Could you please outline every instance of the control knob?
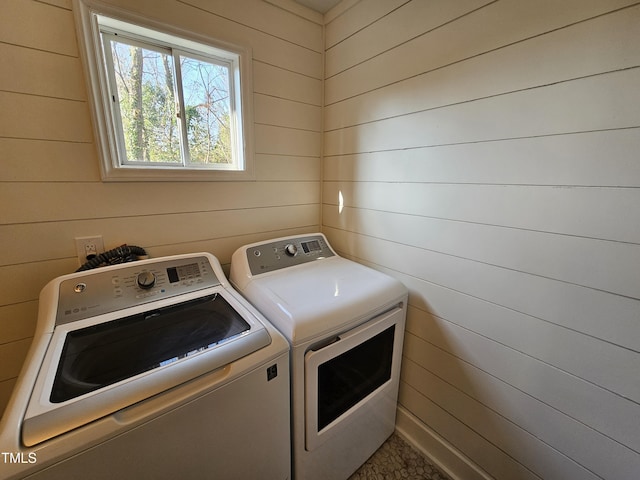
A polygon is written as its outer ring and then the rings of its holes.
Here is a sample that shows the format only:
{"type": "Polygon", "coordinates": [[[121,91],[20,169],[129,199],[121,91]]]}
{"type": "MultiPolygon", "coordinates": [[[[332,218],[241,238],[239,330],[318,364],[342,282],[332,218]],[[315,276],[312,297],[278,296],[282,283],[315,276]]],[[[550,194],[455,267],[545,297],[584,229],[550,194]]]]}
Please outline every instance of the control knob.
{"type": "Polygon", "coordinates": [[[296,245],[292,244],[287,244],[284,249],[286,254],[291,257],[294,257],[297,253],[298,249],[297,249],[296,245]]]}
{"type": "Polygon", "coordinates": [[[154,286],[156,281],[156,277],[154,273],[149,271],[144,271],[139,273],[137,277],[137,283],[140,288],[145,289],[149,289],[154,286]]]}

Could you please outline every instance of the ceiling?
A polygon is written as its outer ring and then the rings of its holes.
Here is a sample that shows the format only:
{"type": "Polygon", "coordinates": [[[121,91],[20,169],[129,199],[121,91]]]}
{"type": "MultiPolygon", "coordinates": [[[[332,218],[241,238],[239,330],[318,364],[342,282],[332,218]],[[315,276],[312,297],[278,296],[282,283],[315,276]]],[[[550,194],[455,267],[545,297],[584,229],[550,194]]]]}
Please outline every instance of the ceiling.
{"type": "Polygon", "coordinates": [[[325,13],[342,0],[293,0],[299,4],[305,6],[323,14],[325,13]]]}

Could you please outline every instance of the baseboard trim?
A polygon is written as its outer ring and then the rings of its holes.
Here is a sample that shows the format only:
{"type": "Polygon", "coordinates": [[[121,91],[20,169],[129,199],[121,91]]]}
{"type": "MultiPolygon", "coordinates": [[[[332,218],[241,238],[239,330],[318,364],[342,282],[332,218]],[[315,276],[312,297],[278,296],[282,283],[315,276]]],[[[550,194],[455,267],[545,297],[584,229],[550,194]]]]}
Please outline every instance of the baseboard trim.
{"type": "Polygon", "coordinates": [[[396,421],[396,431],[403,439],[428,458],[431,462],[454,480],[494,480],[489,475],[447,441],[423,423],[402,406],[398,406],[396,421]]]}

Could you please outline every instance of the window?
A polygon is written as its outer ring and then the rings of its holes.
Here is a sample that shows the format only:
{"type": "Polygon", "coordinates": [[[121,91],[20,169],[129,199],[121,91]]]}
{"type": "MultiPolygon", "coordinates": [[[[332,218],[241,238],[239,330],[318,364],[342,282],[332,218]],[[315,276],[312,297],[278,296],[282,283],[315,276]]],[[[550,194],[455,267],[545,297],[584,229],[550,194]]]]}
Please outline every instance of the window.
{"type": "Polygon", "coordinates": [[[115,9],[94,9],[91,0],[75,0],[90,83],[97,138],[102,161],[102,172],[104,180],[222,180],[251,178],[252,172],[252,158],[250,146],[248,68],[250,64],[249,52],[245,49],[185,32],[115,9]]]}

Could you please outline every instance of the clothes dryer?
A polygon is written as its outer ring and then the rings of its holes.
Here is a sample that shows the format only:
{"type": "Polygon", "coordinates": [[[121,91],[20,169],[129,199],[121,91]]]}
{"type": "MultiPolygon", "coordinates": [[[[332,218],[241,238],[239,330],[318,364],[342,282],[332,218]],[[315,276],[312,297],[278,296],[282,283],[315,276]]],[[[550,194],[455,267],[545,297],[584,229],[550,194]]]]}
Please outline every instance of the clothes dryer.
{"type": "Polygon", "coordinates": [[[346,479],[374,453],[394,430],[408,291],[399,281],[387,275],[337,255],[323,234],[317,233],[276,239],[244,246],[236,251],[232,258],[230,281],[291,343],[292,446],[294,478],[301,480],[346,479]]]}

